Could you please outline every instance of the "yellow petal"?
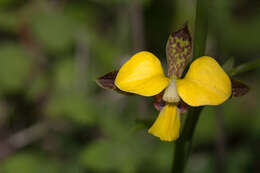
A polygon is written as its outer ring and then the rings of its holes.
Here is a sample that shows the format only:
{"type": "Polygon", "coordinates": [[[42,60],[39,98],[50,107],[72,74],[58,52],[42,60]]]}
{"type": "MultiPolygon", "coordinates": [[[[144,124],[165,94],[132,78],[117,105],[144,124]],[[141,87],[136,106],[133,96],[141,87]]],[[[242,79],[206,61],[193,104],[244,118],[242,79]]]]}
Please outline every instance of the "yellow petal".
{"type": "Polygon", "coordinates": [[[115,84],[119,89],[127,92],[134,93],[145,96],[152,96],[157,94],[161,92],[168,85],[170,80],[164,75],[163,70],[161,64],[159,60],[156,56],[151,53],[146,51],[143,51],[138,53],[133,56],[123,65],[119,71],[115,80],[115,84]]]}
{"type": "Polygon", "coordinates": [[[179,96],[188,104],[192,106],[211,105],[217,105],[222,103],[231,96],[231,82],[229,77],[224,71],[218,63],[213,58],[206,56],[199,58],[192,63],[184,79],[177,80],[177,88],[179,96]]]}
{"type": "Polygon", "coordinates": [[[155,136],[159,137],[161,140],[166,141],[171,141],[175,140],[179,137],[180,125],[180,117],[179,113],[175,104],[166,104],[164,108],[161,111],[158,117],[155,122],[149,130],[148,132],[155,136]]]}

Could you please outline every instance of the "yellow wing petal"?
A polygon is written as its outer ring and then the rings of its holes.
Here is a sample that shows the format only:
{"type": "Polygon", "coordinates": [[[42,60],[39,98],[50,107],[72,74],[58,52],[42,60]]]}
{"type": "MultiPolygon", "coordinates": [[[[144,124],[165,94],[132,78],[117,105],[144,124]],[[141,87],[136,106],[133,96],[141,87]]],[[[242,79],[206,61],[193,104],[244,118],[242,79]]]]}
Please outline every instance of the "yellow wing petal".
{"type": "Polygon", "coordinates": [[[192,106],[211,105],[217,105],[222,103],[231,96],[231,82],[229,77],[224,71],[221,67],[214,59],[210,57],[205,56],[200,58],[199,58],[192,63],[184,79],[177,80],[177,88],[179,96],[188,104],[192,106]]]}
{"type": "Polygon", "coordinates": [[[171,141],[175,140],[179,137],[180,125],[181,125],[180,120],[180,116],[178,112],[177,108],[175,104],[166,104],[164,108],[161,111],[157,119],[148,132],[155,136],[159,137],[162,140],[167,141],[171,141]]]}
{"type": "Polygon", "coordinates": [[[152,96],[157,94],[161,92],[168,85],[170,80],[164,75],[162,67],[160,62],[158,58],[150,52],[143,51],[138,53],[131,57],[131,59],[126,62],[121,68],[119,71],[115,80],[115,85],[121,90],[128,92],[134,93],[145,96],[152,96]]]}

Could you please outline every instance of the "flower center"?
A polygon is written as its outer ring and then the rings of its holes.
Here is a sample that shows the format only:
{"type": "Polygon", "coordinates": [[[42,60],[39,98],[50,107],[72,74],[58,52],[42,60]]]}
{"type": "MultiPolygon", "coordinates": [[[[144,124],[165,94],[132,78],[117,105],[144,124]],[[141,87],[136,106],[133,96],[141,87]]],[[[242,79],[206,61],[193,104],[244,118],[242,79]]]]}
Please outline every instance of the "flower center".
{"type": "Polygon", "coordinates": [[[170,103],[176,103],[180,101],[180,97],[178,95],[176,85],[176,80],[173,78],[172,78],[170,83],[167,88],[166,88],[163,96],[163,100],[170,103]]]}

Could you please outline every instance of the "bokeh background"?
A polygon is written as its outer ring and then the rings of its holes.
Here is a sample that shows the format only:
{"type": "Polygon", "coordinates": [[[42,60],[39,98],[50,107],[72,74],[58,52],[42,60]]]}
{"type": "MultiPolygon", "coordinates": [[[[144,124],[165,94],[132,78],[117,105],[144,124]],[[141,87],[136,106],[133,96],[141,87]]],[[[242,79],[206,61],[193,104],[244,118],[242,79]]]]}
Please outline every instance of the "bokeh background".
{"type": "MultiPolygon", "coordinates": [[[[131,55],[141,50],[148,50],[159,56],[165,67],[165,46],[169,33],[178,30],[187,20],[191,33],[194,33],[195,5],[196,0],[34,0],[0,0],[0,173],[7,173],[121,173],[170,172],[173,152],[173,143],[162,142],[147,133],[147,124],[155,119],[158,113],[152,105],[153,99],[136,96],[124,96],[112,91],[102,89],[95,82],[96,78],[106,73],[119,68],[131,55]]],[[[217,107],[206,107],[201,116],[195,133],[192,154],[188,164],[187,173],[213,173],[217,172],[240,173],[260,173],[260,111],[259,107],[260,69],[256,68],[234,77],[250,86],[251,91],[247,95],[240,98],[234,98],[217,107]]],[[[260,0],[216,0],[208,5],[209,29],[206,54],[215,57],[222,65],[229,57],[234,57],[236,65],[259,60],[260,56],[260,0]]]]}

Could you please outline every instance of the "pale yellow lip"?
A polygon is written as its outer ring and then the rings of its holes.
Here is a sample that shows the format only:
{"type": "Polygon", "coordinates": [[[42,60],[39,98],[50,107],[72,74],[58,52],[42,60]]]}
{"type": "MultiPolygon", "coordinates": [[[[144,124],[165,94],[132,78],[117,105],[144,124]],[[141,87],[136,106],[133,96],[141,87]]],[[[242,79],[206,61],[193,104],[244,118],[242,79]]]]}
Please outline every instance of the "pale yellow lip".
{"type": "Polygon", "coordinates": [[[180,121],[180,117],[176,104],[166,104],[164,108],[161,111],[158,117],[155,122],[152,126],[148,131],[151,134],[160,138],[161,140],[170,142],[175,140],[179,138],[180,125],[181,125],[180,121]]]}
{"type": "Polygon", "coordinates": [[[171,81],[167,88],[165,89],[163,97],[163,100],[169,103],[178,103],[180,101],[180,97],[179,97],[177,92],[176,81],[175,79],[171,79],[171,81]]]}

